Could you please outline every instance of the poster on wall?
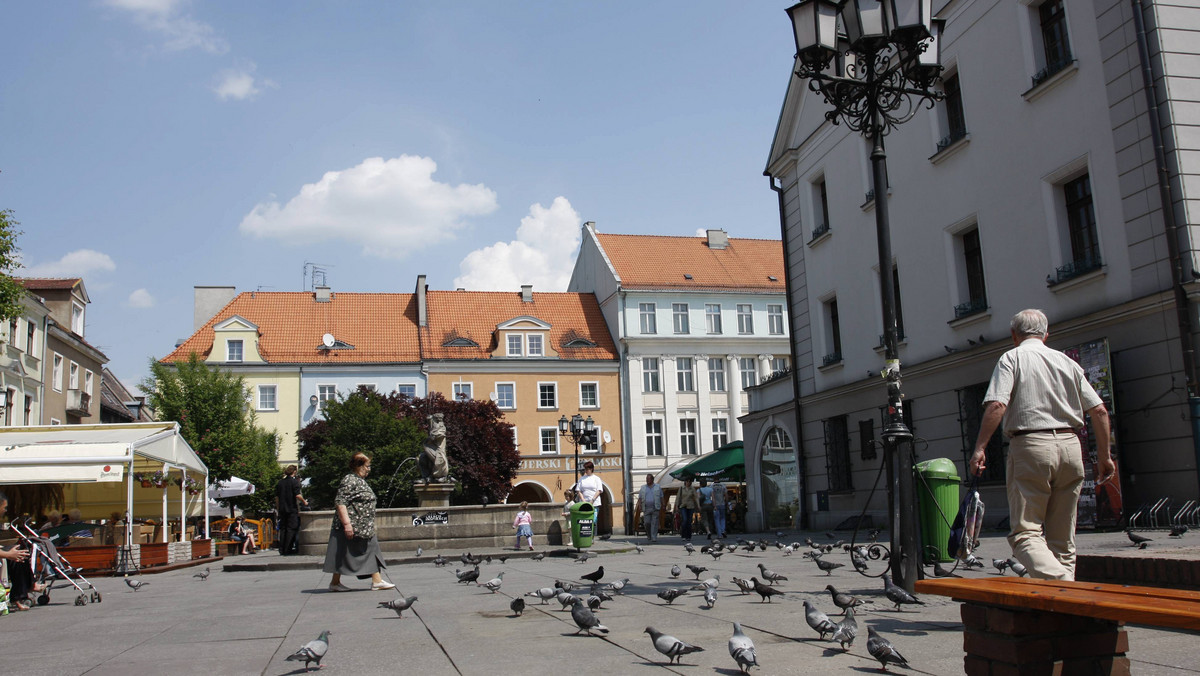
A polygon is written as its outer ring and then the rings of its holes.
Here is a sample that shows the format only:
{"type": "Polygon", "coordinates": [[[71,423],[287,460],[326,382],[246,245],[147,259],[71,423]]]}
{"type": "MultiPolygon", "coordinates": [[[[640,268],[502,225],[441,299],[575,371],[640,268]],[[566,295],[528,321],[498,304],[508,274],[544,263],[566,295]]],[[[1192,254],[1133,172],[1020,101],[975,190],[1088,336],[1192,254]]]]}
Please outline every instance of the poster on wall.
{"type": "MultiPolygon", "coordinates": [[[[1084,462],[1085,477],[1077,508],[1077,528],[1115,527],[1119,525],[1123,512],[1120,481],[1119,458],[1119,443],[1113,430],[1111,441],[1112,456],[1119,468],[1113,479],[1100,486],[1096,486],[1096,466],[1097,456],[1090,418],[1081,433],[1084,462]]],[[[1092,386],[1102,399],[1110,415],[1110,424],[1116,417],[1111,359],[1107,339],[1101,339],[1066,348],[1062,351],[1081,365],[1092,386]]]]}

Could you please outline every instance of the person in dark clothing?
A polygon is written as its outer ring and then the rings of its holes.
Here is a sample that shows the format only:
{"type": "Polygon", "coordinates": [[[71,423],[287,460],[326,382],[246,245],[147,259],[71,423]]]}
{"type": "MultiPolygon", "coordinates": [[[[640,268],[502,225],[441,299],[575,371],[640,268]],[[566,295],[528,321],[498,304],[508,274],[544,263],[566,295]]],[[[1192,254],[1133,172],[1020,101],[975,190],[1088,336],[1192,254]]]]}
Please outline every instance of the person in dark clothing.
{"type": "MultiPolygon", "coordinates": [[[[32,606],[31,592],[42,591],[35,583],[29,559],[30,554],[29,550],[21,546],[14,546],[7,550],[0,549],[0,560],[7,560],[8,570],[8,575],[11,585],[9,596],[12,610],[27,610],[32,606]]],[[[4,516],[7,506],[7,496],[0,491],[0,519],[4,516]]]]}
{"type": "Polygon", "coordinates": [[[285,476],[278,482],[276,494],[276,504],[279,521],[280,545],[280,555],[292,555],[298,552],[297,538],[299,529],[299,504],[307,507],[308,503],[301,493],[301,484],[296,477],[297,467],[290,464],[285,470],[285,476]]]}

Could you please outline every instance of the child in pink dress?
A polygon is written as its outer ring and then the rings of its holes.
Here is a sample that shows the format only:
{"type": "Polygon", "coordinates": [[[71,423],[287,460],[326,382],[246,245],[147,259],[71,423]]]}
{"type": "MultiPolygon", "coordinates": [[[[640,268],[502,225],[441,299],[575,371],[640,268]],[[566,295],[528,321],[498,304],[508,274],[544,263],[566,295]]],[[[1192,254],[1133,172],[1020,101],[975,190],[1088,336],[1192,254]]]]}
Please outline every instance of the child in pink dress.
{"type": "Polygon", "coordinates": [[[527,510],[529,502],[525,501],[520,504],[520,508],[513,522],[513,528],[517,530],[516,550],[520,550],[521,546],[521,538],[525,536],[528,540],[529,550],[533,550],[532,516],[527,510]]]}

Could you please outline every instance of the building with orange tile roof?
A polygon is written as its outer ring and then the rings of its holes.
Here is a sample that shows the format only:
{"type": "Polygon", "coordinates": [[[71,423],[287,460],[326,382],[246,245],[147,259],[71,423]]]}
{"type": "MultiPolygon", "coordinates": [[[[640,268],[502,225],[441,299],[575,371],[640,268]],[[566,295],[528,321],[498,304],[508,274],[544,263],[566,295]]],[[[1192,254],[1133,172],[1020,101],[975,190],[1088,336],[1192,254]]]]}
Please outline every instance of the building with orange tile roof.
{"type": "Polygon", "coordinates": [[[675,237],[600,233],[591,222],[584,224],[583,240],[568,290],[595,293],[614,341],[621,349],[622,401],[627,446],[627,478],[647,472],[660,472],[679,461],[711,451],[743,437],[738,418],[749,411],[746,389],[789,369],[789,343],[782,241],[729,238],[724,230],[708,230],[704,237],[675,237]]]}

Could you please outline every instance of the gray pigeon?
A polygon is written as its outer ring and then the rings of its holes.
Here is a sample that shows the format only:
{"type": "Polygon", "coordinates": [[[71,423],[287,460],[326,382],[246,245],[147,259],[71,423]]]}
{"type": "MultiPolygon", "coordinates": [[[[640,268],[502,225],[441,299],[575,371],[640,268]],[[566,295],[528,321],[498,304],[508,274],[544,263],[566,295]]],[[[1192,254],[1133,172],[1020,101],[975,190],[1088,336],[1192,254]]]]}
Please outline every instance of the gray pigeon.
{"type": "Polygon", "coordinates": [[[534,561],[542,561],[545,557],[545,553],[539,552],[529,557],[534,561]]]}
{"type": "Polygon", "coordinates": [[[316,662],[318,670],[322,667],[321,661],[326,654],[329,647],[328,638],[331,633],[328,629],[320,634],[318,638],[307,643],[295,652],[287,657],[285,661],[303,661],[305,664],[305,672],[309,671],[309,663],[316,662]]]}
{"type": "Polygon", "coordinates": [[[623,590],[629,581],[629,578],[623,578],[604,586],[605,589],[616,594],[623,594],[623,590]]]}
{"type": "Polygon", "coordinates": [[[207,581],[210,574],[210,568],[206,567],[203,572],[199,572],[193,575],[194,578],[198,578],[202,581],[207,581]]]}
{"type": "Polygon", "coordinates": [[[845,564],[826,561],[819,556],[815,555],[811,557],[816,563],[819,569],[827,573],[827,577],[831,575],[833,570],[844,566],[845,564]]]}
{"type": "Polygon", "coordinates": [[[857,623],[854,617],[854,612],[853,608],[847,607],[844,612],[845,617],[841,622],[837,623],[835,630],[830,640],[841,644],[843,650],[848,652],[849,647],[853,642],[857,635],[857,623]]]}
{"type": "Polygon", "coordinates": [[[466,583],[475,582],[479,579],[480,571],[479,566],[476,564],[472,570],[463,571],[461,575],[457,569],[456,569],[455,573],[458,578],[458,583],[466,583]]]}
{"type": "Polygon", "coordinates": [[[542,605],[545,605],[548,600],[554,598],[559,593],[557,589],[550,587],[545,587],[525,594],[525,596],[538,598],[542,600],[542,605]]]}
{"type": "Polygon", "coordinates": [[[556,579],[554,585],[555,588],[564,591],[571,592],[575,589],[577,585],[573,582],[568,581],[564,581],[556,579]]]}
{"type": "Polygon", "coordinates": [[[857,554],[858,553],[851,552],[851,558],[853,566],[858,573],[868,574],[868,561],[857,554]]]}
{"type": "Polygon", "coordinates": [[[433,560],[435,567],[442,567],[447,564],[448,560],[439,553],[433,560]]]}
{"type": "MultiPolygon", "coordinates": [[[[502,570],[496,577],[482,584],[488,588],[493,593],[499,590],[502,584],[504,572],[502,570]]],[[[476,586],[480,586],[478,582],[476,586]]]]}
{"type": "Polygon", "coordinates": [[[732,578],[732,582],[737,586],[743,595],[755,590],[752,582],[735,576],[732,578]]]}
{"type": "Polygon", "coordinates": [[[962,577],[945,568],[939,563],[935,562],[933,568],[935,578],[936,577],[954,577],[959,578],[962,577]]]}
{"type": "Polygon", "coordinates": [[[674,564],[671,569],[670,573],[672,578],[677,578],[681,575],[681,570],[677,564],[674,564]]]}
{"type": "Polygon", "coordinates": [[[789,556],[794,552],[793,546],[789,544],[783,548],[783,556],[789,556]]]}
{"type": "Polygon", "coordinates": [[[831,593],[833,603],[843,610],[843,614],[848,609],[865,603],[865,601],[853,596],[839,591],[832,585],[827,585],[826,589],[831,593]]]}
{"type": "Polygon", "coordinates": [[[574,555],[575,561],[577,563],[585,563],[588,559],[594,556],[588,552],[581,552],[574,555]]]}
{"type": "Polygon", "coordinates": [[[708,570],[706,567],[687,564],[686,566],[690,571],[694,573],[696,580],[699,580],[699,575],[704,572],[708,570]]]}
{"type": "Polygon", "coordinates": [[[411,596],[403,598],[396,598],[389,601],[379,603],[379,607],[391,609],[395,611],[398,617],[402,617],[402,611],[411,607],[412,603],[418,600],[418,596],[411,596]]]}
{"type": "Polygon", "coordinates": [[[689,556],[693,554],[695,550],[694,546],[689,542],[685,542],[683,545],[689,556]]]}
{"type": "Polygon", "coordinates": [[[752,640],[742,632],[741,624],[734,622],[734,632],[728,642],[729,653],[739,668],[739,672],[748,672],[750,666],[758,666],[754,644],[752,640]]]}
{"type": "Polygon", "coordinates": [[[556,598],[556,600],[560,603],[561,609],[565,609],[573,605],[576,601],[580,601],[579,598],[568,592],[560,591],[556,598]]]}
{"type": "Polygon", "coordinates": [[[895,604],[895,610],[899,611],[901,606],[905,604],[917,604],[924,605],[924,602],[920,600],[903,588],[893,583],[889,575],[884,574],[883,578],[885,586],[885,594],[889,600],[895,604]]]}
{"type": "Polygon", "coordinates": [[[418,547],[416,551],[415,556],[418,557],[422,556],[423,552],[423,547],[419,546],[418,547]]]}
{"type": "Polygon", "coordinates": [[[590,610],[594,611],[602,609],[603,598],[596,594],[593,594],[587,597],[586,604],[590,610]]]}
{"type": "Polygon", "coordinates": [[[867,652],[880,661],[882,670],[886,672],[888,662],[907,667],[908,665],[907,661],[896,649],[889,640],[879,635],[873,627],[868,626],[867,652]]]}
{"type": "Polygon", "coordinates": [[[514,597],[510,604],[510,608],[518,617],[522,615],[525,608],[525,603],[522,597],[514,597]]]}
{"type": "Polygon", "coordinates": [[[715,548],[708,553],[713,557],[714,561],[718,560],[724,553],[724,551],[719,549],[715,548]]]}
{"type": "Polygon", "coordinates": [[[1004,575],[1004,570],[1008,567],[1009,563],[1007,559],[992,559],[992,565],[996,568],[1000,575],[1004,575]]]}
{"type": "Polygon", "coordinates": [[[704,594],[704,599],[709,609],[713,608],[717,599],[717,596],[715,587],[706,587],[704,594]]]}
{"type": "Polygon", "coordinates": [[[769,603],[772,596],[777,595],[784,595],[784,592],[780,591],[772,586],[764,585],[758,581],[756,577],[752,577],[751,582],[753,586],[753,590],[761,596],[760,603],[764,601],[769,603]]]}
{"type": "Polygon", "coordinates": [[[773,585],[776,581],[787,581],[788,578],[772,570],[768,569],[760,562],[758,565],[760,572],[765,581],[773,585]]]}
{"type": "Polygon", "coordinates": [[[820,611],[811,603],[807,600],[803,600],[803,604],[805,611],[805,618],[808,625],[820,634],[820,638],[824,640],[827,634],[835,632],[837,627],[824,612],[820,611]]]}
{"type": "Polygon", "coordinates": [[[150,583],[139,580],[132,578],[125,578],[125,584],[136,592],[141,588],[148,585],[150,583]]]}
{"type": "Polygon", "coordinates": [[[1021,577],[1027,576],[1028,571],[1024,565],[1011,557],[1008,560],[1009,569],[1021,577]]]}
{"type": "Polygon", "coordinates": [[[579,628],[575,633],[577,634],[581,631],[586,631],[590,637],[591,631],[593,628],[603,634],[607,634],[609,632],[608,628],[600,624],[593,611],[584,605],[582,599],[576,598],[571,610],[572,618],[579,628]]]}
{"type": "Polygon", "coordinates": [[[640,555],[640,554],[644,553],[644,549],[642,546],[638,545],[635,544],[634,548],[636,553],[640,555]]]}
{"type": "Polygon", "coordinates": [[[966,559],[961,559],[966,569],[977,568],[981,569],[985,567],[982,561],[981,561],[972,554],[969,554],[966,559]]]}
{"type": "Polygon", "coordinates": [[[1130,541],[1136,546],[1142,549],[1145,549],[1148,543],[1152,541],[1152,539],[1135,533],[1131,530],[1127,528],[1126,533],[1130,541]]]}
{"type": "Polygon", "coordinates": [[[656,650],[662,654],[669,657],[669,664],[675,663],[676,660],[681,660],[682,656],[690,653],[703,651],[704,649],[700,647],[690,645],[672,636],[663,634],[652,627],[647,627],[643,632],[649,634],[656,650]]]}
{"type": "Polygon", "coordinates": [[[669,606],[677,598],[687,593],[688,589],[678,588],[674,588],[661,591],[657,593],[658,597],[666,601],[669,606]]]}
{"type": "Polygon", "coordinates": [[[701,591],[708,588],[712,588],[714,589],[719,586],[720,583],[719,574],[711,578],[707,578],[694,588],[696,590],[701,591]]]}

